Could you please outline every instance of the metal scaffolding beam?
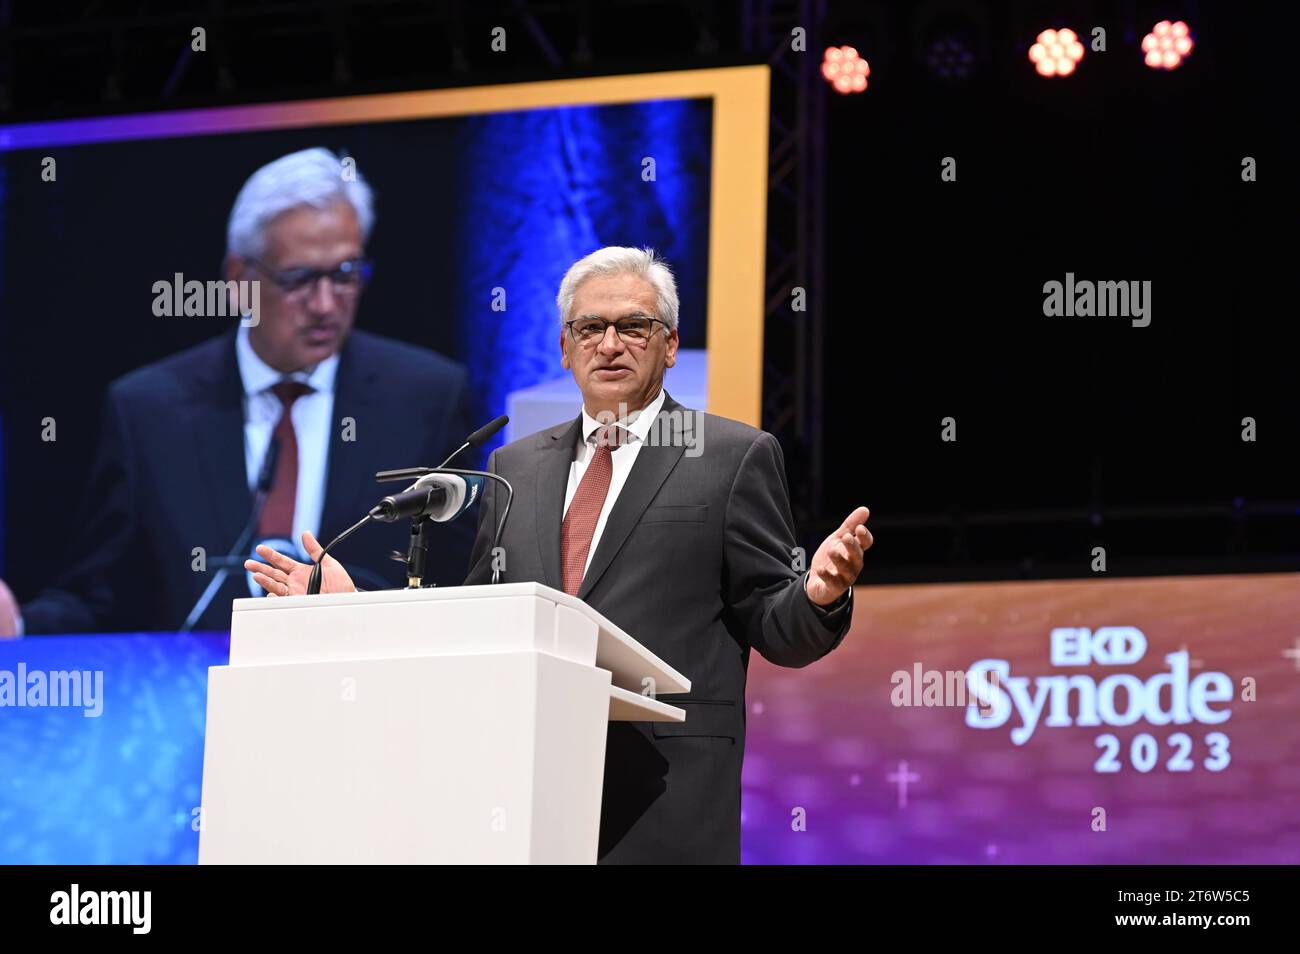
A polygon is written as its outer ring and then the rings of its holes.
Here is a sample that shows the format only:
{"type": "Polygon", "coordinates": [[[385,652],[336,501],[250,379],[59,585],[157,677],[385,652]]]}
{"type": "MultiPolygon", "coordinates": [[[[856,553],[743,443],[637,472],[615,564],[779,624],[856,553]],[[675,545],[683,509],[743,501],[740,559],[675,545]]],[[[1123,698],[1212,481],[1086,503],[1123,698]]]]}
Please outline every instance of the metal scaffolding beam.
{"type": "Polygon", "coordinates": [[[765,336],[763,424],[782,441],[792,479],[792,499],[796,520],[805,521],[821,512],[824,474],[824,331],[826,291],[824,277],[825,195],[825,96],[817,61],[826,13],[826,0],[749,0],[744,7],[742,47],[751,54],[765,57],[773,72],[769,156],[768,228],[765,303],[765,336]],[[794,30],[803,29],[803,51],[793,49],[794,30]],[[795,310],[795,289],[803,288],[803,310],[795,310]]]}

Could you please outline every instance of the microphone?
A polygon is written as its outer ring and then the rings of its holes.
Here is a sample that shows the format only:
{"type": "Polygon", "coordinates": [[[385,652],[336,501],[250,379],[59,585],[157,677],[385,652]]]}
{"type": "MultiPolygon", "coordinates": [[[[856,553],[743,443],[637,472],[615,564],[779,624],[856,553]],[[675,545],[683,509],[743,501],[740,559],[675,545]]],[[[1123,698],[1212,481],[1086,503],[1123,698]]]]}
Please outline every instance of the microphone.
{"type": "Polygon", "coordinates": [[[440,464],[438,468],[444,468],[457,456],[465,450],[471,447],[477,449],[483,445],[509,422],[508,415],[501,415],[471,434],[461,446],[451,454],[440,464]]]}
{"type": "MultiPolygon", "coordinates": [[[[390,509],[395,511],[410,508],[417,514],[427,507],[430,512],[446,504],[446,485],[416,489],[419,479],[402,494],[416,492],[415,498],[394,499],[386,508],[387,498],[360,520],[331,541],[323,548],[319,559],[315,561],[308,581],[307,592],[310,596],[319,594],[322,580],[322,562],[331,549],[372,519],[390,522],[401,515],[396,513],[391,517],[375,515],[377,510],[385,514],[390,509]],[[442,499],[434,500],[435,494],[442,499]]],[[[435,469],[447,474],[458,473],[462,476],[504,480],[496,476],[482,472],[444,470],[446,464],[465,449],[480,446],[508,423],[508,416],[501,415],[468,436],[459,448],[446,458],[442,467],[435,469]]],[[[408,585],[417,586],[422,576],[423,557],[427,548],[424,531],[428,522],[422,516],[413,520],[411,548],[408,554],[408,585]]],[[[431,474],[427,467],[377,473],[376,480],[399,480],[411,477],[422,478],[431,474]]],[[[479,488],[465,494],[466,504],[457,503],[452,505],[445,520],[453,519],[479,498],[481,490],[481,482],[479,488]]],[[[505,508],[508,514],[510,497],[505,508]]],[[[401,498],[400,493],[391,498],[401,498]]]]}
{"type": "Polygon", "coordinates": [[[388,522],[404,517],[411,517],[410,537],[406,559],[408,588],[421,588],[429,548],[428,529],[431,522],[443,523],[456,519],[478,500],[483,486],[483,478],[477,475],[450,472],[439,469],[423,476],[410,488],[403,492],[386,497],[370,512],[373,519],[388,522]]]}
{"type": "MultiPolygon", "coordinates": [[[[437,474],[457,474],[469,479],[476,477],[483,481],[493,481],[504,486],[506,493],[506,500],[494,533],[493,542],[493,550],[498,548],[514,497],[514,491],[510,482],[500,475],[491,472],[450,468],[425,468],[418,467],[377,473],[376,480],[386,480],[405,479],[411,476],[423,476],[437,474]]],[[[491,583],[495,584],[500,581],[500,566],[494,566],[491,583]]],[[[413,525],[413,539],[415,534],[415,526],[424,527],[423,521],[413,525]]],[[[413,547],[422,546],[422,542],[413,540],[413,547]]],[[[421,498],[425,491],[420,491],[421,498]]]]}
{"type": "Polygon", "coordinates": [[[380,482],[403,480],[417,478],[428,474],[435,470],[443,470],[457,456],[465,450],[472,447],[476,449],[484,444],[510,421],[507,415],[501,415],[470,435],[462,445],[445,459],[437,468],[417,467],[383,471],[375,473],[375,479],[380,482]]]}
{"type": "Polygon", "coordinates": [[[437,480],[448,481],[451,485],[447,491],[442,505],[431,507],[428,513],[424,515],[427,519],[438,523],[449,522],[458,518],[479,500],[484,482],[482,478],[472,475],[439,474],[430,476],[437,480]]]}
{"type": "MultiPolygon", "coordinates": [[[[413,516],[406,560],[408,588],[419,588],[422,584],[429,545],[428,532],[430,521],[444,522],[434,516],[413,516]]],[[[509,422],[508,416],[502,415],[470,434],[463,444],[446,457],[437,470],[445,469],[450,461],[467,449],[480,447],[509,422]]],[[[421,493],[414,488],[418,482],[409,491],[416,499],[410,506],[420,506],[421,511],[435,509],[435,500],[431,494],[426,503],[419,503],[421,493]]],[[[377,480],[402,479],[418,475],[399,472],[382,472],[376,475],[377,480]],[[403,475],[395,478],[390,475],[395,473],[403,475]]],[[[479,482],[472,493],[466,495],[466,507],[472,504],[477,498],[482,482],[480,477],[466,475],[468,480],[479,482]]],[[[464,508],[457,509],[454,500],[448,495],[443,509],[454,513],[444,519],[454,519],[464,508]]]]}
{"type": "Polygon", "coordinates": [[[439,469],[422,476],[407,490],[384,497],[369,513],[372,518],[381,522],[392,522],[406,516],[416,520],[427,519],[441,523],[456,519],[478,500],[483,484],[482,477],[445,472],[439,469]]]}

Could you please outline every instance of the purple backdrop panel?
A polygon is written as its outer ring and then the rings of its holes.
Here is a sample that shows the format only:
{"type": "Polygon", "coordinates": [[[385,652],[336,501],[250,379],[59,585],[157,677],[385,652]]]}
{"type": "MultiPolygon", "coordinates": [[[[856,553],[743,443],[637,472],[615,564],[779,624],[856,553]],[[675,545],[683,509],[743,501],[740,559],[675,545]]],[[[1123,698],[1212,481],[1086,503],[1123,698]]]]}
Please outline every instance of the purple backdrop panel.
{"type": "Polygon", "coordinates": [[[744,776],[744,861],[751,863],[1298,863],[1300,849],[1300,575],[1266,575],[858,588],[853,628],[837,651],[804,670],[783,670],[754,658],[748,692],[748,734],[744,776]]]}

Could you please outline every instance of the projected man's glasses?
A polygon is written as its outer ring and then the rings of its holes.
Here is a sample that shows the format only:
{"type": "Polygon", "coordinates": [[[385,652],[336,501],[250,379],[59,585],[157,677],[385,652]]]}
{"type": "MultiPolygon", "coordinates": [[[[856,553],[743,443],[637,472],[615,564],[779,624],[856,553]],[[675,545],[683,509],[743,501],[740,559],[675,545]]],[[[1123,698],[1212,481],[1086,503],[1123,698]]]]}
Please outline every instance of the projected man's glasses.
{"type": "Polygon", "coordinates": [[[366,259],[358,258],[345,261],[333,268],[326,270],[304,267],[276,270],[253,258],[247,258],[248,262],[266,275],[287,297],[302,298],[310,294],[321,279],[328,279],[334,292],[341,294],[354,294],[367,282],[373,270],[373,264],[366,259]]]}
{"type": "Polygon", "coordinates": [[[653,331],[654,322],[667,325],[659,319],[643,315],[634,315],[625,317],[613,322],[591,317],[575,319],[566,323],[575,342],[584,346],[594,345],[605,338],[607,327],[614,326],[617,334],[625,343],[645,346],[653,331]]]}

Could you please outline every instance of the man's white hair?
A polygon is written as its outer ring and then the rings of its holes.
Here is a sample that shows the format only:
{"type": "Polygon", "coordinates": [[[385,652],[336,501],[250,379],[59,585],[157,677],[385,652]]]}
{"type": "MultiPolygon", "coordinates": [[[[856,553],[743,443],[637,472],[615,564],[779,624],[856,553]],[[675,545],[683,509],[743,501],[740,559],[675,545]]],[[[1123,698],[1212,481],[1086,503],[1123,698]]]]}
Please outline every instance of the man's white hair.
{"type": "Polygon", "coordinates": [[[677,328],[679,305],[676,283],[668,264],[651,248],[640,249],[627,247],[608,246],[591,253],[572,265],[562,280],[557,297],[561,323],[571,320],[574,298],[580,286],[591,278],[631,274],[638,275],[650,283],[656,292],[656,317],[663,321],[669,333],[677,328]]]}
{"type": "Polygon", "coordinates": [[[346,176],[344,162],[325,148],[315,147],[288,154],[261,167],[250,176],[237,195],[228,221],[227,252],[244,257],[258,257],[265,251],[265,228],[271,220],[290,209],[301,206],[324,209],[341,199],[351,204],[360,224],[363,243],[368,239],[374,220],[372,189],[354,168],[350,167],[346,176]]]}

